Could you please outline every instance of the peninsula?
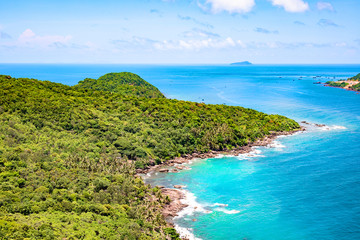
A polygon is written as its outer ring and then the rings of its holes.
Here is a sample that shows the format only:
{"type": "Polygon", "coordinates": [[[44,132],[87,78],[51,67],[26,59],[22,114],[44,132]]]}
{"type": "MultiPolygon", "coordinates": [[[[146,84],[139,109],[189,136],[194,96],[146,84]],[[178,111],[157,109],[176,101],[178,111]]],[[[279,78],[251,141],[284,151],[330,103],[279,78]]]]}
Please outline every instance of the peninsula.
{"type": "Polygon", "coordinates": [[[345,89],[349,90],[358,91],[359,93],[360,89],[360,73],[355,76],[347,79],[347,80],[329,81],[326,82],[325,86],[336,87],[345,89]]]}
{"type": "Polygon", "coordinates": [[[158,89],[134,73],[125,73],[109,73],[97,79],[86,79],[71,87],[58,83],[0,75],[0,239],[179,239],[179,235],[170,223],[165,220],[164,211],[171,202],[171,198],[163,194],[160,188],[147,185],[135,173],[163,163],[170,162],[175,158],[218,151],[231,151],[270,137],[277,133],[290,132],[300,129],[299,123],[280,115],[271,115],[246,108],[221,105],[214,105],[170,99],[166,99],[158,89]]]}

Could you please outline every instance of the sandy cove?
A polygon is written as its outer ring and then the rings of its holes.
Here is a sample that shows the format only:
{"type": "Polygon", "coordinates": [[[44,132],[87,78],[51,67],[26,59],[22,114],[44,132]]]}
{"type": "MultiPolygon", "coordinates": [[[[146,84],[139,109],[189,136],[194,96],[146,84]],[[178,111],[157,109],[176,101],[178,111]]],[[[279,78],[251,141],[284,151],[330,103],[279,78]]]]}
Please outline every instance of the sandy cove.
{"type": "MultiPolygon", "coordinates": [[[[271,144],[277,137],[291,135],[295,133],[305,131],[305,127],[302,127],[298,130],[287,132],[274,132],[267,136],[262,139],[256,141],[245,146],[240,147],[236,149],[221,151],[212,151],[205,153],[196,153],[188,154],[182,157],[178,157],[172,160],[169,160],[159,165],[155,165],[148,167],[144,170],[140,169],[137,169],[137,174],[144,174],[156,172],[177,172],[181,170],[186,169],[186,167],[180,165],[190,161],[194,159],[199,159],[214,158],[221,155],[231,155],[236,156],[240,154],[250,153],[253,150],[252,147],[267,146],[271,144]],[[167,168],[177,165],[174,169],[170,170],[167,168]]],[[[169,204],[165,205],[162,212],[166,220],[172,225],[172,219],[177,216],[180,211],[188,206],[187,204],[184,204],[182,200],[186,197],[184,193],[180,190],[178,190],[184,186],[179,185],[175,185],[174,188],[164,188],[160,187],[163,194],[169,197],[171,201],[169,204]]]]}

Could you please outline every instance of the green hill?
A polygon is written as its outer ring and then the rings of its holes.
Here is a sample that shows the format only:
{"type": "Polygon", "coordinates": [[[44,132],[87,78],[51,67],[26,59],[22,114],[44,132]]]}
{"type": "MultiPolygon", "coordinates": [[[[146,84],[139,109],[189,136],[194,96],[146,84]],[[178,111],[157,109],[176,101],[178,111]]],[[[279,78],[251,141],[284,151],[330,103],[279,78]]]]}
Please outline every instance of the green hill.
{"type": "Polygon", "coordinates": [[[177,239],[176,232],[166,224],[160,210],[170,200],[161,195],[159,189],[145,185],[141,179],[134,176],[135,168],[142,168],[153,162],[158,163],[187,153],[229,149],[252,142],[274,131],[287,131],[300,128],[295,121],[279,115],[269,115],[250,109],[220,105],[212,105],[167,99],[163,97],[155,98],[138,97],[120,90],[108,92],[107,83],[99,91],[77,86],[73,87],[51,82],[24,78],[14,78],[0,75],[0,239],[164,239],[171,234],[173,239],[177,239]]]}
{"type": "Polygon", "coordinates": [[[127,72],[122,72],[120,73],[109,73],[97,79],[87,78],[80,82],[75,86],[76,88],[89,89],[101,91],[107,91],[117,93],[124,95],[135,96],[139,96],[149,98],[163,98],[164,96],[156,87],[150,84],[144,80],[139,76],[135,74],[127,72]]]}
{"type": "Polygon", "coordinates": [[[355,76],[348,79],[350,80],[357,81],[359,81],[360,80],[360,73],[355,76]]]}

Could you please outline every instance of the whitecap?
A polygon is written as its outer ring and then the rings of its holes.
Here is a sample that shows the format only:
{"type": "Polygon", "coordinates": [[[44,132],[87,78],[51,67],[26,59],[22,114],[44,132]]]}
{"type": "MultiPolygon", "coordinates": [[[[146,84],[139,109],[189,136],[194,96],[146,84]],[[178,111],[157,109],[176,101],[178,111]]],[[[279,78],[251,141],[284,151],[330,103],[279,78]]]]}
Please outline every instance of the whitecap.
{"type": "Polygon", "coordinates": [[[222,208],[217,208],[214,210],[218,211],[228,214],[236,214],[241,212],[237,210],[229,210],[222,208]]]}
{"type": "Polygon", "coordinates": [[[264,157],[266,156],[260,154],[263,152],[255,147],[251,148],[253,149],[252,151],[248,153],[240,154],[237,156],[236,157],[237,159],[242,160],[248,160],[249,158],[264,157]]]}
{"type": "Polygon", "coordinates": [[[179,234],[181,239],[198,240],[202,240],[199,238],[195,237],[193,233],[191,232],[194,231],[190,228],[186,228],[178,226],[180,225],[175,224],[175,228],[176,230],[179,234]]]}
{"type": "Polygon", "coordinates": [[[324,125],[326,126],[318,127],[323,131],[338,130],[345,130],[348,129],[344,126],[334,125],[330,126],[324,125]]]}
{"type": "Polygon", "coordinates": [[[275,140],[274,141],[267,146],[267,147],[272,148],[273,148],[278,151],[282,151],[284,147],[285,148],[287,147],[280,142],[275,140]]]}
{"type": "Polygon", "coordinates": [[[226,207],[229,206],[227,205],[229,204],[216,203],[211,206],[226,207]]]}
{"type": "Polygon", "coordinates": [[[336,130],[344,130],[348,129],[344,126],[336,125],[331,125],[317,124],[309,122],[306,122],[307,125],[305,126],[307,129],[308,130],[316,131],[317,130],[327,131],[336,130]]]}
{"type": "Polygon", "coordinates": [[[204,206],[196,201],[196,196],[192,193],[183,189],[179,191],[181,191],[184,193],[185,197],[185,198],[180,200],[184,204],[189,205],[182,210],[181,210],[175,218],[181,218],[187,215],[193,215],[195,211],[196,212],[208,213],[212,213],[212,211],[208,210],[205,209],[204,206]]]}

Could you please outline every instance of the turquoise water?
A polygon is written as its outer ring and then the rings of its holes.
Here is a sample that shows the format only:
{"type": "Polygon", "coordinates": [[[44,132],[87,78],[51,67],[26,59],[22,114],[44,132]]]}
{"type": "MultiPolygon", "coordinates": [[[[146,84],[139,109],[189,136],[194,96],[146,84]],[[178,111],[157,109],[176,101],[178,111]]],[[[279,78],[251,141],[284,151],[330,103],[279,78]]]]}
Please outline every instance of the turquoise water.
{"type": "Polygon", "coordinates": [[[340,89],[324,87],[313,82],[350,77],[360,72],[360,65],[290,65],[272,66],[268,65],[252,66],[167,66],[133,65],[28,65],[0,64],[0,74],[9,74],[15,77],[30,77],[73,85],[86,77],[96,78],[108,72],[130,71],[138,74],[156,86],[170,98],[243,106],[270,113],[278,113],[300,121],[326,124],[328,128],[312,128],[308,132],[278,139],[273,148],[258,148],[252,155],[244,156],[198,160],[189,165],[192,169],[174,173],[153,175],[146,180],[150,183],[170,187],[176,184],[187,185],[186,192],[197,198],[191,205],[197,205],[196,209],[189,208],[187,214],[174,220],[178,227],[192,233],[195,237],[203,239],[246,239],[250,240],[287,239],[291,240],[304,239],[360,239],[360,94],[340,89]]]}

